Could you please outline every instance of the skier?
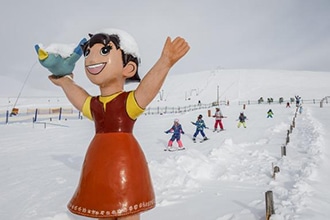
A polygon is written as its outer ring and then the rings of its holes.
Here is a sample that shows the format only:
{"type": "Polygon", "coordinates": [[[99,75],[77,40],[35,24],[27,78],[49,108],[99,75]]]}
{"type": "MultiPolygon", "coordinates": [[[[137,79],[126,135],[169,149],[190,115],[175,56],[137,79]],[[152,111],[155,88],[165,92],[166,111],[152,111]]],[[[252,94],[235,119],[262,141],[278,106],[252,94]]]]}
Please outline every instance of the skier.
{"type": "Polygon", "coordinates": [[[246,127],[245,119],[246,121],[247,119],[247,117],[243,114],[245,113],[241,112],[238,119],[239,123],[238,121],[238,127],[239,129],[242,124],[245,129],[246,127]]]}
{"type": "Polygon", "coordinates": [[[215,113],[212,117],[216,118],[215,119],[214,129],[213,132],[217,131],[217,128],[219,124],[220,130],[221,131],[225,130],[224,129],[222,121],[222,118],[225,118],[220,110],[220,108],[216,108],[216,112],[215,113]]]}
{"type": "Polygon", "coordinates": [[[207,128],[208,129],[208,127],[206,127],[204,120],[201,118],[204,116],[200,115],[199,115],[196,122],[191,122],[192,124],[196,126],[196,130],[193,136],[193,141],[196,142],[196,138],[199,133],[201,133],[202,137],[203,137],[203,141],[208,140],[208,139],[205,134],[204,132],[204,128],[207,128]]]}
{"type": "Polygon", "coordinates": [[[269,109],[267,113],[267,118],[273,118],[273,113],[271,109],[269,109]]]}
{"type": "Polygon", "coordinates": [[[132,132],[135,121],[157,94],[172,66],[188,52],[189,46],[183,38],[178,37],[173,40],[167,38],[160,57],[153,67],[148,72],[134,91],[124,92],[125,81],[131,80],[140,81],[138,73],[139,57],[137,45],[134,39],[124,31],[113,29],[108,29],[90,36],[90,39],[77,47],[74,53],[85,57],[84,63],[86,75],[92,83],[98,85],[101,95],[92,97],[81,87],[74,82],[72,71],[65,61],[66,58],[59,56],[62,60],[54,65],[57,60],[48,60],[48,52],[36,46],[39,62],[53,74],[49,78],[54,84],[62,88],[70,102],[87,117],[94,121],[96,133],[88,148],[82,169],[80,180],[77,189],[68,205],[69,210],[78,215],[100,219],[135,220],[140,219],[140,213],[154,208],[156,202],[147,162],[142,150],[132,132]],[[52,68],[48,68],[51,64],[52,68]]]}
{"type": "Polygon", "coordinates": [[[178,144],[179,148],[179,150],[184,150],[185,148],[183,146],[181,139],[181,134],[184,134],[184,132],[182,128],[181,124],[180,124],[178,119],[176,119],[175,118],[173,126],[168,130],[164,132],[167,134],[170,133],[174,133],[168,142],[167,150],[171,151],[172,150],[172,146],[173,142],[174,141],[176,140],[178,144]]]}
{"type": "Polygon", "coordinates": [[[296,107],[299,107],[301,103],[301,97],[298,95],[295,96],[296,103],[296,107]]]}

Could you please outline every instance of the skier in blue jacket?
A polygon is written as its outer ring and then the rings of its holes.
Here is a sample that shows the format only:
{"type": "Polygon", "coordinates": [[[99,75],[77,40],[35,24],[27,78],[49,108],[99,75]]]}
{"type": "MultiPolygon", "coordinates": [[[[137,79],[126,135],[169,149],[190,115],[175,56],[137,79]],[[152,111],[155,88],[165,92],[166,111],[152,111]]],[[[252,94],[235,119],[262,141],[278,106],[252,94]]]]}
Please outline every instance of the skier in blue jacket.
{"type": "Polygon", "coordinates": [[[241,112],[238,119],[237,120],[239,121],[237,126],[239,129],[242,124],[245,129],[246,127],[246,122],[244,122],[248,119],[247,118],[244,114],[245,113],[241,112]]]}
{"type": "Polygon", "coordinates": [[[200,115],[199,115],[196,122],[191,122],[192,124],[196,126],[196,130],[193,136],[193,140],[195,143],[196,139],[196,137],[200,132],[203,138],[203,140],[208,140],[208,139],[205,134],[204,132],[204,128],[209,128],[207,127],[206,126],[204,120],[201,118],[204,116],[200,115]]]}
{"type": "Polygon", "coordinates": [[[181,139],[181,134],[184,134],[184,132],[182,128],[181,124],[180,124],[178,119],[176,119],[175,118],[173,126],[168,130],[164,132],[167,134],[169,133],[173,133],[173,134],[168,143],[168,150],[171,150],[172,148],[173,141],[177,141],[179,147],[179,151],[180,150],[186,149],[183,146],[181,139]]]}

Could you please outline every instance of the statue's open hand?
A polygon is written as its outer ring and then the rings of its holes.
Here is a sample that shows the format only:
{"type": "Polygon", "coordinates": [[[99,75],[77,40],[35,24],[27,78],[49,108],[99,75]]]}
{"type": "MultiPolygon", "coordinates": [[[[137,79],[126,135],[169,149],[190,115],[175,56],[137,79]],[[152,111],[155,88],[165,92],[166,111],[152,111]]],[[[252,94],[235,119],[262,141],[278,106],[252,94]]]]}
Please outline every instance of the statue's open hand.
{"type": "Polygon", "coordinates": [[[179,37],[177,37],[172,41],[170,37],[167,37],[162,53],[162,58],[167,60],[167,61],[171,68],[178,60],[179,60],[188,52],[190,48],[187,42],[183,38],[179,37]]]}

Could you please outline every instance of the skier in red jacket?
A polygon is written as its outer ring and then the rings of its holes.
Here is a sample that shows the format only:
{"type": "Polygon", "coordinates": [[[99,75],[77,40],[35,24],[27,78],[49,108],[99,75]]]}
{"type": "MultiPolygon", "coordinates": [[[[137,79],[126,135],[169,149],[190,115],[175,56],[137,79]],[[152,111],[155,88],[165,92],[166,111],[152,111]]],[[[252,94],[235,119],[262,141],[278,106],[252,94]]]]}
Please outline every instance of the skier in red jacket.
{"type": "Polygon", "coordinates": [[[220,130],[218,131],[223,131],[224,129],[223,123],[222,122],[222,118],[225,118],[225,115],[224,117],[220,109],[220,108],[216,108],[216,112],[215,113],[212,117],[216,118],[215,119],[214,129],[213,132],[217,131],[218,124],[220,128],[220,130]]]}

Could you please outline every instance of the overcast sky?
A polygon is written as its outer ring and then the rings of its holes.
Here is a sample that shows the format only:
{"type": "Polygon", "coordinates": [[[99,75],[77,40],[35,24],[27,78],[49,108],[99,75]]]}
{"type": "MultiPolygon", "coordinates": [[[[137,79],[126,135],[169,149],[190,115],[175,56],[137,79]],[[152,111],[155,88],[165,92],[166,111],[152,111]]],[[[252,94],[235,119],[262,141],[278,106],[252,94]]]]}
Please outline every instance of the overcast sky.
{"type": "MultiPolygon", "coordinates": [[[[77,0],[58,0],[54,1],[40,0],[27,1],[25,0],[2,2],[0,18],[1,27],[2,51],[0,60],[2,69],[0,75],[12,76],[23,80],[37,59],[34,49],[35,44],[42,43],[46,46],[52,43],[77,43],[88,34],[104,28],[118,28],[126,31],[133,35],[138,43],[142,60],[140,70],[141,76],[152,66],[159,56],[166,37],[183,36],[189,43],[192,49],[175,67],[172,74],[204,71],[218,68],[235,69],[274,69],[295,70],[330,71],[330,0],[204,0],[200,1],[184,0],[168,0],[164,1],[148,0],[135,1],[127,0],[114,1],[110,0],[87,1],[77,0]]],[[[46,80],[48,73],[38,64],[32,68],[31,80],[41,77],[46,80]]],[[[84,75],[82,58],[77,65],[76,74],[84,75]]],[[[2,87],[6,82],[1,82],[2,87]]]]}

